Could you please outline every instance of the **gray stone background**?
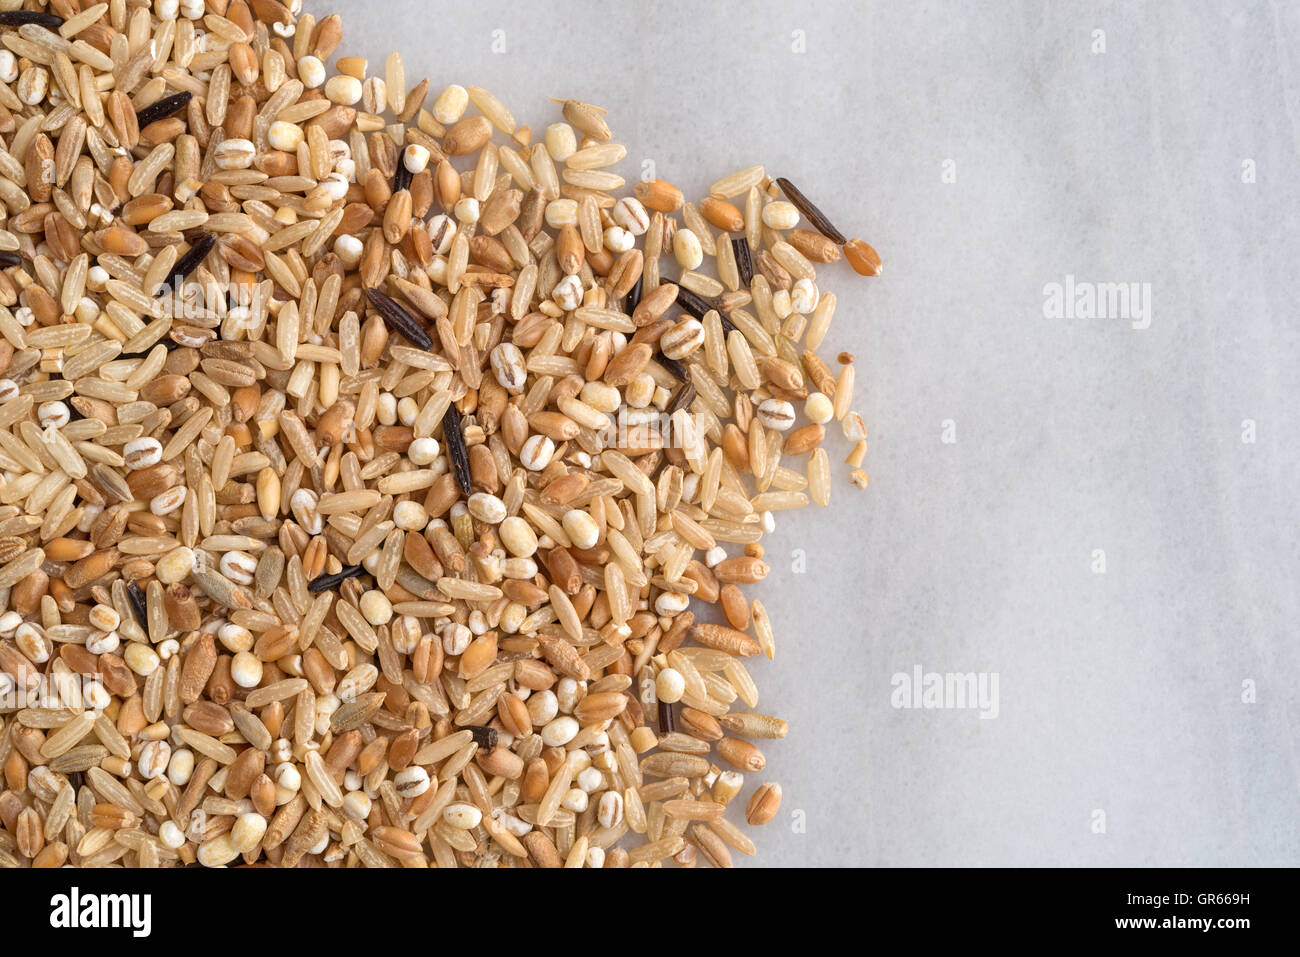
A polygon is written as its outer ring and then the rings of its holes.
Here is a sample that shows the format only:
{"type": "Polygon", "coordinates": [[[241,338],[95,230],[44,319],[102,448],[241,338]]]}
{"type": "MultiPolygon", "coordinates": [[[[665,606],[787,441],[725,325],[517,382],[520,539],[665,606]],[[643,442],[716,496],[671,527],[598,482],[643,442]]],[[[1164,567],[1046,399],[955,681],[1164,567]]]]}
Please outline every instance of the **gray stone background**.
{"type": "Polygon", "coordinates": [[[396,44],[413,79],[486,85],[538,131],[560,117],[546,96],[573,97],[605,105],[633,180],[644,158],[696,199],[725,172],[758,162],[798,183],[848,232],[872,241],[886,261],[883,278],[865,281],[838,267],[820,283],[841,299],[824,357],[844,348],[858,356],[858,406],[870,431],[869,491],[855,490],[837,467],[831,510],[782,514],[768,544],[774,572],[758,592],[774,614],[778,659],[756,666],[761,707],[790,719],[791,736],[768,748],[768,778],[785,785],[783,813],[760,834],[760,865],[1294,865],[1300,862],[1297,804],[1297,548],[1295,530],[1297,370],[1295,217],[1300,126],[1300,5],[1288,3],[860,2],[443,2],[336,0],[307,10],[344,15],[345,53],[370,56],[373,71],[396,44]],[[1124,321],[1043,318],[1044,286],[1070,274],[1081,281],[1151,283],[1152,323],[1143,331],[1124,321]],[[891,676],[919,665],[928,671],[998,673],[1000,714],[891,708],[891,676]]]}

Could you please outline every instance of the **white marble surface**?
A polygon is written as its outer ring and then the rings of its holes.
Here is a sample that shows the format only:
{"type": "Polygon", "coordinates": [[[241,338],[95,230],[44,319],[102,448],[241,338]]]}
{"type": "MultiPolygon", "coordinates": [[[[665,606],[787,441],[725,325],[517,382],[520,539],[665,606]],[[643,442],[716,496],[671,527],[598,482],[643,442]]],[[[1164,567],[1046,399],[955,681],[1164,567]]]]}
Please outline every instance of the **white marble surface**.
{"type": "Polygon", "coordinates": [[[393,2],[339,0],[307,9],[345,15],[345,50],[379,61],[396,44],[412,78],[487,85],[537,129],[558,118],[545,96],[572,96],[606,105],[633,179],[644,159],[695,196],[722,173],[756,162],[799,183],[843,228],[880,248],[886,275],[864,282],[840,267],[823,283],[841,302],[824,357],[842,348],[857,354],[860,407],[871,435],[869,492],[837,479],[831,512],[783,515],[769,547],[775,571],[760,592],[777,621],[777,662],[756,668],[764,707],[791,719],[790,738],[767,748],[769,771],[786,789],[782,815],[760,835],[762,865],[1299,864],[1297,724],[1296,366],[1297,181],[1300,6],[1286,3],[847,2],[795,3],[393,2]],[[891,676],[918,665],[929,671],[999,673],[999,715],[891,708],[891,676]],[[1151,327],[1116,321],[1044,319],[1044,284],[1077,280],[1151,283],[1151,327]],[[1255,681],[1257,702],[1242,703],[1244,680],[1255,681]],[[1105,550],[1106,573],[1093,572],[1094,549],[1105,550]],[[1255,421],[1256,442],[1242,442],[1244,419],[1255,421]],[[1243,183],[1243,161],[1253,161],[1256,183],[1243,183]],[[955,423],[955,443],[942,442],[945,419],[955,423]],[[1105,834],[1093,833],[1096,809],[1105,811],[1105,834]]]}

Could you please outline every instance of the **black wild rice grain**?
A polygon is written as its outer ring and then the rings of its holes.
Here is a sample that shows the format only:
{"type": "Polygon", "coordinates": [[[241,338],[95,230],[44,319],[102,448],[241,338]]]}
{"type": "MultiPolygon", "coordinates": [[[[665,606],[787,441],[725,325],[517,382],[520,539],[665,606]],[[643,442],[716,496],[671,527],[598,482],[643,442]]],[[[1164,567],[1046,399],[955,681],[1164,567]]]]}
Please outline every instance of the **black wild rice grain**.
{"type": "Polygon", "coordinates": [[[676,304],[697,319],[702,319],[709,310],[716,309],[716,305],[684,287],[679,287],[676,304]]]}
{"type": "Polygon", "coordinates": [[[128,599],[134,617],[141,628],[148,632],[147,611],[147,602],[144,593],[135,582],[129,582],[126,587],[128,599]]]}
{"type": "Polygon", "coordinates": [[[683,287],[679,287],[676,303],[688,313],[697,319],[702,320],[709,311],[717,311],[724,331],[728,333],[736,329],[735,325],[719,310],[716,303],[706,299],[683,287]]]}
{"type": "Polygon", "coordinates": [[[625,300],[624,312],[630,316],[639,304],[642,298],[643,287],[642,282],[642,278],[639,276],[625,300]]]}
{"type": "Polygon", "coordinates": [[[745,236],[739,236],[732,239],[733,251],[742,285],[747,289],[753,280],[753,267],[750,246],[745,236]]]}
{"type": "Polygon", "coordinates": [[[824,236],[839,245],[846,243],[847,239],[808,198],[786,178],[777,178],[776,182],[789,200],[810,223],[824,236]]]}
{"type": "Polygon", "coordinates": [[[16,252],[6,251],[0,251],[0,266],[7,267],[21,265],[23,260],[20,254],[16,252]]]}
{"type": "Polygon", "coordinates": [[[163,98],[137,112],[137,125],[141,130],[152,123],[169,116],[188,105],[193,95],[186,90],[163,98]]]}
{"type": "Polygon", "coordinates": [[[465,496],[471,495],[472,485],[470,468],[461,423],[461,414],[453,402],[448,408],[443,419],[444,438],[458,486],[465,496]]]}
{"type": "Polygon", "coordinates": [[[395,194],[403,190],[409,189],[413,176],[399,156],[399,161],[394,176],[392,188],[392,193],[395,194]]]}
{"type": "Polygon", "coordinates": [[[471,731],[473,740],[481,750],[490,750],[496,747],[498,740],[499,734],[497,730],[491,727],[470,725],[466,728],[471,731]]]}
{"type": "Polygon", "coordinates": [[[184,282],[206,258],[216,244],[217,238],[216,233],[204,233],[192,244],[190,249],[177,260],[166,282],[159,291],[158,296],[168,295],[172,290],[179,289],[184,282]]]}
{"type": "Polygon", "coordinates": [[[366,291],[367,299],[383,319],[390,331],[398,333],[415,346],[426,351],[431,351],[433,347],[433,340],[420,324],[400,305],[380,290],[371,288],[366,291]]]}
{"type": "Polygon", "coordinates": [[[668,357],[661,353],[658,357],[658,362],[677,379],[684,382],[686,379],[686,373],[684,368],[679,361],[668,357]]]}
{"type": "Polygon", "coordinates": [[[677,391],[665,410],[665,414],[670,416],[680,409],[687,408],[693,401],[696,395],[696,391],[692,383],[685,382],[677,391]]]}
{"type": "Polygon", "coordinates": [[[672,705],[663,701],[658,701],[658,721],[661,734],[666,735],[675,732],[675,723],[672,705]]]}
{"type": "Polygon", "coordinates": [[[308,590],[312,593],[318,593],[336,588],[346,579],[356,577],[364,573],[363,565],[350,565],[342,568],[339,572],[332,574],[322,574],[308,583],[308,590]]]}
{"type": "Polygon", "coordinates": [[[0,12],[0,26],[18,26],[33,24],[52,30],[56,30],[65,23],[63,18],[49,13],[21,10],[0,12]]]}

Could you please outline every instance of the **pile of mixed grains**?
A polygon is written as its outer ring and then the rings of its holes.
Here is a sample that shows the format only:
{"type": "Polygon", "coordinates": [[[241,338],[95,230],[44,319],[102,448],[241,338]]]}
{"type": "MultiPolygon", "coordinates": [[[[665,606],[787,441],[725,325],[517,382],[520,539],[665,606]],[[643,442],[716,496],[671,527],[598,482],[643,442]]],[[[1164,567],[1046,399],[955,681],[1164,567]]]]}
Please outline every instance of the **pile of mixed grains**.
{"type": "Polygon", "coordinates": [[[697,204],[663,179],[626,184],[602,109],[572,99],[538,137],[484,88],[409,86],[397,53],[372,75],[365,59],[339,57],[340,18],[315,19],[275,0],[29,0],[0,2],[0,838],[0,866],[600,866],[725,865],[756,847],[726,813],[733,801],[751,826],[777,815],[782,789],[766,775],[762,741],[785,736],[786,722],[762,713],[745,658],[775,653],[768,613],[741,590],[768,574],[760,541],[777,511],[830,500],[827,428],[843,431],[852,481],[864,487],[865,428],[853,404],[853,357],[841,353],[837,372],[817,355],[837,302],[818,288],[818,268],[842,259],[862,276],[880,272],[874,249],[839,233],[793,184],[756,166],[722,177],[697,204]]]}

